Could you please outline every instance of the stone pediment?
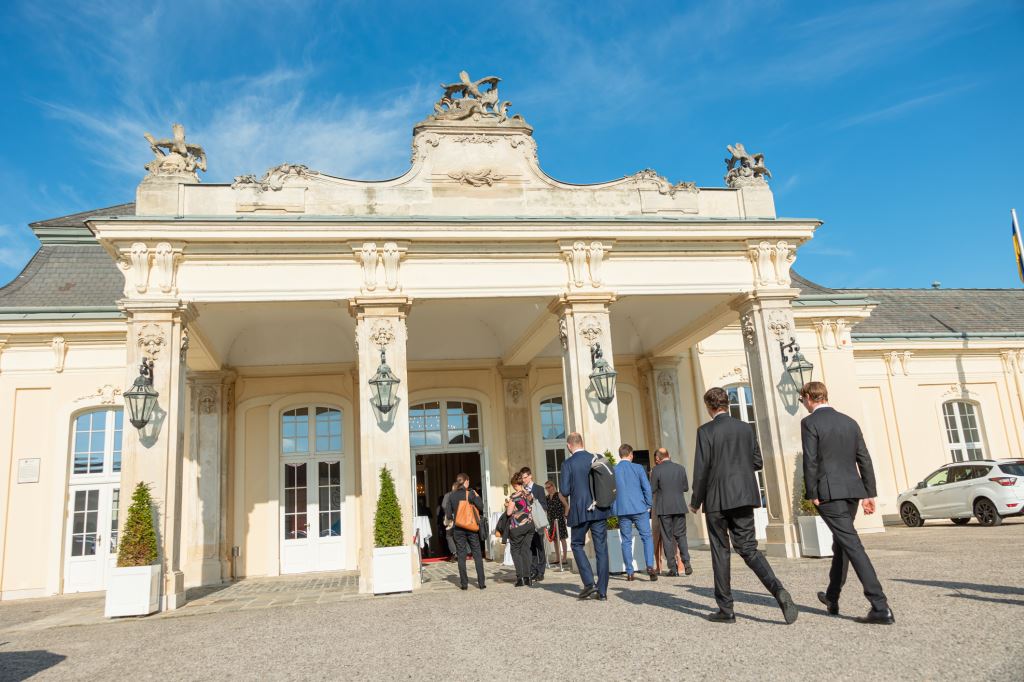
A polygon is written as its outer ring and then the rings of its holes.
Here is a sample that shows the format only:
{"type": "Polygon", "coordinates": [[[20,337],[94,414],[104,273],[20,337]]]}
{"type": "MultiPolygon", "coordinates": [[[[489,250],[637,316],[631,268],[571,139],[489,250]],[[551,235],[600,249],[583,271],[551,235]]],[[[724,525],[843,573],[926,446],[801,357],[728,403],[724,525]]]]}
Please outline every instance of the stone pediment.
{"type": "MultiPolygon", "coordinates": [[[[150,176],[140,185],[137,198],[139,215],[219,216],[225,215],[295,214],[309,216],[346,216],[583,217],[704,216],[720,218],[743,217],[744,212],[733,188],[698,189],[693,182],[672,183],[650,168],[609,182],[581,185],[554,180],[541,169],[532,127],[519,115],[510,113],[511,102],[498,99],[496,77],[472,81],[464,71],[457,82],[440,86],[445,90],[433,113],[413,127],[411,167],[400,177],[379,181],[360,181],[334,177],[323,170],[290,163],[271,168],[263,176],[239,175],[230,186],[179,182],[173,185],[165,178],[150,176]],[[185,184],[182,197],[178,193],[178,184],[185,184]]],[[[770,191],[765,184],[755,189],[768,200],[755,215],[775,216],[770,191]]]]}

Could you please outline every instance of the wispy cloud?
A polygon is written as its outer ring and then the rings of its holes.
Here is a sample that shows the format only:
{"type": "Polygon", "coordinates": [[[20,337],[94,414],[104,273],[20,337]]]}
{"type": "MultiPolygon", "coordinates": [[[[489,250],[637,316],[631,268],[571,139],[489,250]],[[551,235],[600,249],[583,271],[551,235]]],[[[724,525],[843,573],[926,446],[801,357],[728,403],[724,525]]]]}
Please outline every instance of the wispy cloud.
{"type": "MultiPolygon", "coordinates": [[[[0,266],[14,269],[22,267],[28,259],[34,249],[30,248],[28,244],[19,239],[16,231],[10,225],[0,224],[0,241],[4,245],[0,247],[0,266]]],[[[0,285],[5,284],[4,280],[0,277],[0,285]]]]}
{"type": "Polygon", "coordinates": [[[838,130],[845,129],[884,120],[893,119],[932,103],[974,88],[976,84],[969,84],[949,88],[936,92],[904,100],[888,106],[844,119],[835,124],[834,128],[838,130]]]}

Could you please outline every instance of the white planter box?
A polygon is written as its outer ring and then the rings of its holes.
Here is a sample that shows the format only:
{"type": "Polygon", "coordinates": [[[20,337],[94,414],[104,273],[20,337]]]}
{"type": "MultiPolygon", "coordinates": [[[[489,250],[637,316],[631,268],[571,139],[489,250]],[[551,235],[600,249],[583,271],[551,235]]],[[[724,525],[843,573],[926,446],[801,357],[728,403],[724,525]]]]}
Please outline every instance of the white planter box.
{"type": "Polygon", "coordinates": [[[161,566],[157,565],[134,567],[115,567],[111,569],[106,590],[104,615],[109,618],[115,617],[147,615],[159,611],[161,566]]]}
{"type": "Polygon", "coordinates": [[[755,537],[758,540],[767,540],[767,527],[769,522],[767,509],[764,507],[754,507],[755,537]]]}
{"type": "MultiPolygon", "coordinates": [[[[607,547],[609,563],[609,573],[614,574],[627,572],[622,555],[622,544],[619,529],[608,529],[607,534],[607,547]]],[[[633,539],[633,565],[632,570],[636,571],[639,566],[642,571],[647,569],[643,553],[643,545],[638,533],[634,528],[633,539]]],[[[585,549],[585,553],[591,563],[591,567],[596,573],[596,559],[593,544],[588,533],[585,549]]]]}
{"type": "Polygon", "coordinates": [[[797,518],[800,534],[801,554],[805,556],[818,557],[829,557],[833,555],[832,549],[833,537],[825,522],[818,516],[799,516],[797,518]]]}
{"type": "Polygon", "coordinates": [[[373,548],[373,594],[383,594],[399,592],[411,592],[413,588],[412,559],[413,548],[409,546],[399,546],[401,547],[379,548],[373,548]]]}

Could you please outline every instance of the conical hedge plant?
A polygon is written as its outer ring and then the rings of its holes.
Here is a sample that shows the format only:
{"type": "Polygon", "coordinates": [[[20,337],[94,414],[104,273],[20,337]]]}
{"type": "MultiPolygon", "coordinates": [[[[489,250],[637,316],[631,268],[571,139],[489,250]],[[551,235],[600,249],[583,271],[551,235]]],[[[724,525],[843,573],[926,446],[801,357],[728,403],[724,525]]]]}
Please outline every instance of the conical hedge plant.
{"type": "Polygon", "coordinates": [[[158,555],[156,532],[154,528],[151,495],[147,484],[140,482],[133,492],[132,501],[119,543],[117,567],[126,567],[149,566],[157,563],[158,555]]]}
{"type": "Polygon", "coordinates": [[[396,492],[393,476],[386,466],[380,470],[380,490],[374,520],[374,533],[375,547],[380,548],[403,546],[402,516],[396,492]]]}

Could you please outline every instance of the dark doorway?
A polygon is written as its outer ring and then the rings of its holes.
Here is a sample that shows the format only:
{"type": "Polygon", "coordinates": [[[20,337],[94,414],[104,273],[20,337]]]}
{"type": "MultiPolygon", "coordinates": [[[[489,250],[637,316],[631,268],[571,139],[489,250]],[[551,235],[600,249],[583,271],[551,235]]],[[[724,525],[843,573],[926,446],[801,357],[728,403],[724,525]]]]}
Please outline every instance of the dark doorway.
{"type": "Polygon", "coordinates": [[[450,555],[439,510],[440,501],[450,489],[458,473],[465,473],[470,477],[471,487],[482,495],[482,475],[480,454],[476,452],[455,453],[416,454],[416,478],[419,513],[431,517],[432,536],[427,549],[430,557],[442,557],[450,555]]]}
{"type": "Polygon", "coordinates": [[[651,470],[651,458],[648,450],[633,450],[633,463],[643,466],[649,474],[651,470]]]}

